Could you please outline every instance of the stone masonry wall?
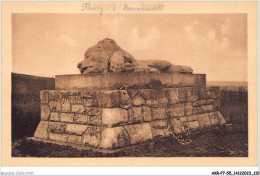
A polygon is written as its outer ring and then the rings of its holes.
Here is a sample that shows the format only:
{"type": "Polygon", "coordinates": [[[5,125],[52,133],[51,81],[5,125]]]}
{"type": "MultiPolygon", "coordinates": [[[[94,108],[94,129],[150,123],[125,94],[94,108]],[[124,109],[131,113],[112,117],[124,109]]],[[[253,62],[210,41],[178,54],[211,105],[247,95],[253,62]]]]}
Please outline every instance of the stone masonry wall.
{"type": "Polygon", "coordinates": [[[98,148],[113,149],[139,143],[159,137],[168,137],[171,133],[180,134],[184,132],[183,124],[187,125],[191,131],[208,128],[225,124],[225,120],[219,111],[220,105],[220,99],[219,101],[220,92],[218,87],[180,87],[178,88],[150,89],[109,90],[91,91],[67,91],[49,90],[41,91],[40,95],[41,101],[41,121],[36,130],[34,136],[38,138],[91,146],[98,148]]]}

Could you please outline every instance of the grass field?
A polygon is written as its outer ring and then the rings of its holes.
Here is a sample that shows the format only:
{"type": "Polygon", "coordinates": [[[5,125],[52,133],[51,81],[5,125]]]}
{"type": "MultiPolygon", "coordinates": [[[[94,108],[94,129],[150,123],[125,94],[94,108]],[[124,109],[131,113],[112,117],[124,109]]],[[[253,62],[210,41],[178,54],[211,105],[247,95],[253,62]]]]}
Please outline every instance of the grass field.
{"type": "Polygon", "coordinates": [[[54,82],[54,78],[50,78],[40,77],[35,76],[12,73],[12,94],[11,98],[12,106],[12,141],[15,140],[27,137],[32,136],[37,126],[40,121],[40,90],[51,89],[55,88],[54,82]]]}
{"type": "Polygon", "coordinates": [[[217,130],[206,131],[196,134],[192,134],[193,142],[189,144],[183,145],[176,143],[172,138],[168,138],[161,140],[136,146],[130,149],[112,154],[107,154],[91,151],[93,150],[81,150],[70,147],[27,140],[24,138],[33,136],[33,134],[40,120],[40,97],[39,99],[40,90],[49,89],[54,89],[54,78],[48,78],[25,75],[15,74],[13,72],[12,77],[12,157],[23,157],[27,156],[38,157],[119,157],[129,156],[136,157],[161,157],[184,156],[235,156],[248,157],[248,108],[247,95],[248,97],[247,87],[245,83],[214,82],[208,85],[218,86],[219,84],[221,91],[221,112],[228,123],[232,124],[232,128],[217,130]]]}

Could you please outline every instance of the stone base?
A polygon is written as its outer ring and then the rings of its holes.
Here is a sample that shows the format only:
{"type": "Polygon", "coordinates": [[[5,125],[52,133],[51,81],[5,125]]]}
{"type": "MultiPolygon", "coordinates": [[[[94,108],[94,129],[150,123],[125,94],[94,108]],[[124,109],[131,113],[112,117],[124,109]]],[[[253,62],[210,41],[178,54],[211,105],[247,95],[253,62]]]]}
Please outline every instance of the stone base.
{"type": "Polygon", "coordinates": [[[149,122],[126,124],[120,124],[119,126],[111,127],[103,125],[104,126],[98,126],[77,124],[73,124],[61,122],[45,121],[41,121],[36,130],[34,136],[38,138],[68,143],[85,146],[91,146],[96,148],[105,149],[115,149],[137,144],[158,138],[169,137],[172,133],[173,135],[185,133],[184,126],[185,125],[189,128],[191,132],[200,130],[213,128],[215,127],[224,125],[225,121],[219,111],[215,112],[207,113],[195,115],[185,116],[178,118],[173,118],[158,120],[153,120],[149,122]]]}
{"type": "MultiPolygon", "coordinates": [[[[154,144],[155,140],[163,140],[171,138],[173,140],[172,136],[163,137],[161,136],[157,136],[151,140],[147,140],[147,141],[136,144],[125,146],[119,148],[109,149],[98,148],[91,146],[65,142],[52,140],[39,138],[35,137],[30,137],[26,138],[26,140],[30,140],[40,142],[54,144],[62,146],[65,146],[72,147],[79,150],[90,150],[96,152],[104,153],[107,154],[111,154],[121,152],[123,152],[127,150],[133,150],[137,148],[146,147],[154,147],[154,144]]],[[[213,126],[215,127],[200,129],[195,130],[197,131],[193,131],[193,135],[197,135],[202,132],[214,130],[219,129],[219,126],[213,126]]]]}
{"type": "Polygon", "coordinates": [[[41,121],[35,132],[34,137],[49,140],[62,142],[85,146],[90,146],[101,149],[115,149],[138,144],[160,137],[167,137],[171,134],[177,135],[185,132],[185,127],[189,128],[191,132],[203,129],[208,129],[225,124],[225,120],[219,111],[219,99],[220,93],[217,87],[180,87],[176,88],[146,89],[111,90],[71,91],[61,90],[41,91],[41,121]]]}
{"type": "Polygon", "coordinates": [[[122,87],[133,87],[144,88],[148,85],[155,81],[159,82],[163,85],[169,87],[183,87],[188,86],[192,87],[196,86],[198,87],[202,87],[206,86],[206,78],[205,74],[194,74],[172,73],[123,73],[125,72],[120,73],[116,73],[110,72],[111,73],[98,74],[92,73],[94,74],[85,74],[87,75],[82,74],[68,75],[55,75],[55,90],[91,89],[110,89],[114,90],[115,89],[119,89],[122,87]]]}
{"type": "Polygon", "coordinates": [[[54,144],[62,146],[65,146],[72,147],[79,150],[90,150],[96,152],[104,153],[107,154],[111,154],[116,153],[130,149],[133,149],[137,147],[141,147],[146,144],[149,143],[150,143],[152,147],[153,143],[153,141],[148,141],[141,143],[129,146],[121,147],[123,148],[111,149],[107,149],[97,148],[90,146],[85,146],[71,143],[56,141],[45,139],[38,138],[34,137],[29,137],[25,139],[28,140],[30,140],[40,142],[54,144]]]}

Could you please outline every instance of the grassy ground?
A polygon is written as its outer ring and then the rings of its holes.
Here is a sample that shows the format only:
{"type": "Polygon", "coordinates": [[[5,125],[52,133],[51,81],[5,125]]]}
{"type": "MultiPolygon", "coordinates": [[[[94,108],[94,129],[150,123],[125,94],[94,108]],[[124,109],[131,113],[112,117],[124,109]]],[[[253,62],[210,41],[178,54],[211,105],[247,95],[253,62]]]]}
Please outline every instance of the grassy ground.
{"type": "Polygon", "coordinates": [[[157,140],[153,142],[146,143],[129,148],[116,153],[111,154],[107,154],[98,152],[92,150],[88,150],[78,149],[72,147],[35,141],[22,139],[14,142],[12,146],[12,156],[21,157],[204,157],[202,156],[211,157],[248,157],[248,149],[247,142],[248,144],[247,131],[246,126],[238,126],[231,129],[215,129],[210,131],[206,131],[195,134],[192,136],[193,142],[189,144],[182,145],[177,143],[170,137],[165,139],[157,140]]]}
{"type": "Polygon", "coordinates": [[[12,94],[11,98],[12,102],[12,141],[14,140],[21,139],[26,137],[33,136],[34,131],[36,130],[37,126],[40,121],[40,90],[53,89],[55,88],[54,82],[54,78],[49,78],[27,75],[12,73],[12,94]]]}

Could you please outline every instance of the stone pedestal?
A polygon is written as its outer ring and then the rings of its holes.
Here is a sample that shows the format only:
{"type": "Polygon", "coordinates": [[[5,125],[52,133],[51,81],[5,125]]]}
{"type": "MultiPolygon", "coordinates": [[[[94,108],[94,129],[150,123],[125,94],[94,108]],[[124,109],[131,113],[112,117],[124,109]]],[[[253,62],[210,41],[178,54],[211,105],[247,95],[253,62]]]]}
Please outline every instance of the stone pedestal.
{"type": "Polygon", "coordinates": [[[92,89],[97,85],[101,88],[100,79],[95,83],[91,82],[87,82],[88,76],[83,75],[61,76],[56,76],[56,86],[57,90],[44,90],[40,92],[41,104],[41,121],[36,130],[34,136],[38,138],[75,144],[85,146],[90,146],[102,149],[115,149],[140,143],[160,137],[168,137],[171,133],[180,134],[184,132],[184,124],[188,126],[191,131],[195,130],[211,128],[217,126],[224,125],[226,122],[219,111],[220,105],[220,93],[218,87],[205,87],[205,75],[200,76],[183,74],[169,74],[169,78],[157,76],[157,80],[161,80],[162,84],[160,88],[145,88],[151,80],[151,74],[144,74],[144,79],[138,75],[140,80],[132,80],[134,83],[138,81],[144,87],[135,87],[129,83],[115,77],[112,79],[111,75],[103,75],[102,82],[107,81],[103,89],[92,89]],[[72,90],[74,82],[78,86],[83,79],[84,84],[72,90]],[[119,90],[115,88],[125,86],[127,90],[119,90]],[[173,82],[177,76],[179,86],[173,82]],[[85,85],[90,85],[88,89],[84,89],[85,85]],[[171,83],[166,86],[165,82],[171,83]],[[108,81],[104,77],[109,77],[108,81]],[[150,78],[146,80],[145,76],[150,78]],[[107,90],[112,88],[114,90],[107,90]],[[128,83],[128,85],[123,84],[128,83]]]}
{"type": "Polygon", "coordinates": [[[191,74],[169,73],[129,73],[125,72],[117,73],[109,72],[111,73],[99,74],[91,74],[85,75],[81,74],[73,75],[55,75],[55,89],[60,90],[68,89],[72,90],[79,89],[119,89],[123,86],[127,87],[140,88],[145,88],[153,81],[160,81],[164,87],[181,87],[188,86],[192,87],[197,86],[201,87],[206,85],[206,78],[205,74],[191,74]]]}

